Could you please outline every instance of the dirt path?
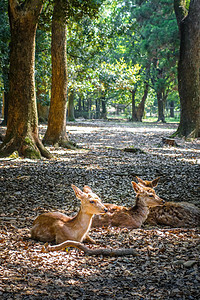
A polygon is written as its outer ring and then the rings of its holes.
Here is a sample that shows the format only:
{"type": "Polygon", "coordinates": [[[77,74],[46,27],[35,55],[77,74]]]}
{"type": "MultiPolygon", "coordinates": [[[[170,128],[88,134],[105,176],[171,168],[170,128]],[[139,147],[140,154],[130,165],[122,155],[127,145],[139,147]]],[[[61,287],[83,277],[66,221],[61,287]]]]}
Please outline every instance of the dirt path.
{"type": "MultiPolygon", "coordinates": [[[[37,243],[29,239],[29,230],[35,216],[45,211],[54,210],[71,213],[78,210],[79,204],[75,197],[71,188],[71,182],[82,188],[87,183],[104,201],[131,206],[134,202],[134,193],[131,186],[131,182],[137,175],[147,180],[162,176],[156,192],[165,199],[172,201],[187,201],[199,206],[200,141],[186,142],[180,139],[176,140],[178,147],[162,146],[162,137],[168,136],[175,131],[176,125],[170,124],[142,124],[103,122],[79,122],[67,124],[67,129],[70,133],[70,138],[75,141],[81,148],[75,151],[51,147],[50,151],[54,153],[56,159],[36,161],[9,158],[0,160],[0,298],[5,299],[156,299],[200,299],[199,289],[200,281],[199,266],[200,238],[198,229],[176,229],[152,227],[145,226],[141,229],[133,230],[111,228],[107,229],[92,230],[91,235],[98,243],[90,247],[134,248],[138,253],[137,257],[108,258],[98,257],[87,257],[81,252],[74,250],[51,253],[41,253],[41,243],[37,243]],[[127,147],[136,149],[135,153],[123,151],[127,147]]],[[[41,126],[40,131],[42,136],[46,127],[41,126]]],[[[5,132],[5,127],[0,130],[5,132]]]]}

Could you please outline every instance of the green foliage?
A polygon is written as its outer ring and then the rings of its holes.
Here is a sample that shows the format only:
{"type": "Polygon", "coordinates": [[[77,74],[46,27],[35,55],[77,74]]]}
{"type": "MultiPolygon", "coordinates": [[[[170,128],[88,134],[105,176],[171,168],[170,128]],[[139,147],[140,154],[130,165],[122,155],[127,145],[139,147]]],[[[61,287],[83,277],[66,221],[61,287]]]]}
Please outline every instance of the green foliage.
{"type": "Polygon", "coordinates": [[[51,78],[51,34],[50,32],[39,29],[37,30],[36,41],[36,58],[35,69],[36,67],[35,75],[36,85],[37,97],[37,101],[41,103],[43,105],[49,105],[50,103],[51,78]]]}
{"type": "MultiPolygon", "coordinates": [[[[65,18],[67,22],[68,30],[67,44],[69,92],[72,88],[75,92],[76,105],[80,96],[86,103],[87,109],[96,107],[98,99],[104,99],[108,105],[116,107],[117,104],[124,104],[128,110],[128,105],[131,101],[131,90],[136,89],[136,105],[140,102],[144,91],[144,86],[148,82],[150,86],[148,97],[146,103],[146,109],[154,111],[156,103],[156,92],[160,90],[164,95],[168,96],[169,101],[173,100],[178,108],[179,102],[177,94],[177,61],[179,45],[178,29],[172,0],[93,0],[88,1],[78,0],[60,0],[59,5],[60,9],[58,17],[65,18]]],[[[36,81],[37,99],[43,104],[49,104],[51,84],[51,23],[54,4],[56,0],[45,1],[37,32],[36,49],[36,81]]],[[[8,66],[9,42],[9,28],[7,10],[7,0],[3,0],[0,9],[0,20],[1,24],[0,31],[0,89],[3,85],[3,67],[8,66]]],[[[188,10],[189,0],[185,1],[188,10]]]]}

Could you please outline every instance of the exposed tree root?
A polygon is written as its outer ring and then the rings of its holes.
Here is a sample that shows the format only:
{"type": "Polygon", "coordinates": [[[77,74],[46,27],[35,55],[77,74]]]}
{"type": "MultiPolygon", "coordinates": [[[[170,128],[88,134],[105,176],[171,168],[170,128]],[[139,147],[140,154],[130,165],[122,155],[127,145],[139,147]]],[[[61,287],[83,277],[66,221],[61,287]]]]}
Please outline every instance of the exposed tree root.
{"type": "Polygon", "coordinates": [[[60,244],[53,246],[49,246],[47,242],[42,248],[42,252],[47,252],[56,251],[64,249],[68,247],[73,247],[78,249],[84,251],[86,255],[93,256],[100,256],[98,255],[107,256],[115,256],[113,257],[121,256],[125,256],[129,255],[136,256],[138,255],[136,251],[133,249],[127,249],[123,248],[115,249],[104,249],[106,248],[91,249],[79,242],[73,241],[68,240],[60,244]]]}
{"type": "Polygon", "coordinates": [[[67,138],[62,138],[58,139],[50,138],[45,137],[43,140],[43,143],[46,145],[52,145],[56,147],[62,147],[68,149],[74,150],[78,148],[79,147],[75,144],[77,143],[72,142],[67,138]]]}
{"type": "Polygon", "coordinates": [[[34,138],[33,136],[29,135],[25,136],[27,137],[12,137],[12,136],[5,138],[3,142],[0,147],[0,155],[1,157],[5,157],[10,156],[13,152],[17,151],[21,157],[22,156],[32,159],[40,159],[41,157],[42,156],[48,158],[52,158],[52,156],[50,152],[46,149],[38,138],[34,138]]]}

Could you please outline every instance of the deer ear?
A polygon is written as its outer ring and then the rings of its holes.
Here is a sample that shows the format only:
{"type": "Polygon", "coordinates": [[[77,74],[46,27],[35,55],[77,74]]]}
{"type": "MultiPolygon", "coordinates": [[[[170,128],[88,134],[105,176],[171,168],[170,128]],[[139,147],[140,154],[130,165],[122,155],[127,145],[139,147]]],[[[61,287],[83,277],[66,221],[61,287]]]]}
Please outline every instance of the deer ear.
{"type": "Polygon", "coordinates": [[[83,192],[87,193],[91,193],[92,191],[90,187],[86,185],[86,186],[83,187],[83,192]]]}
{"type": "Polygon", "coordinates": [[[133,181],[132,180],[132,184],[135,191],[137,193],[141,192],[143,189],[140,187],[142,186],[140,186],[136,183],[133,181]]]}
{"type": "Polygon", "coordinates": [[[160,178],[159,176],[158,178],[157,178],[153,180],[152,181],[152,186],[155,187],[156,187],[160,178]]]}
{"type": "Polygon", "coordinates": [[[139,183],[142,183],[140,184],[145,185],[145,182],[140,178],[136,176],[137,179],[139,183]]]}
{"type": "Polygon", "coordinates": [[[73,185],[71,185],[74,191],[77,198],[81,199],[82,198],[84,193],[77,187],[76,186],[72,184],[73,185]]]}

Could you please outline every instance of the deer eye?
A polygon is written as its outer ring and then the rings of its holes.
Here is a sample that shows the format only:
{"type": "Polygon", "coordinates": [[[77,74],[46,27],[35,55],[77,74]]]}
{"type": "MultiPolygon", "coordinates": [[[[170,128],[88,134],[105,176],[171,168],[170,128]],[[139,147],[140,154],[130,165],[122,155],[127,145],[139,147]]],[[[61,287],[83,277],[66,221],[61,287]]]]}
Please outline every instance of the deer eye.
{"type": "Polygon", "coordinates": [[[153,197],[153,194],[149,194],[149,197],[153,197]]]}
{"type": "Polygon", "coordinates": [[[93,204],[96,202],[93,200],[91,200],[90,203],[93,204]]]}

